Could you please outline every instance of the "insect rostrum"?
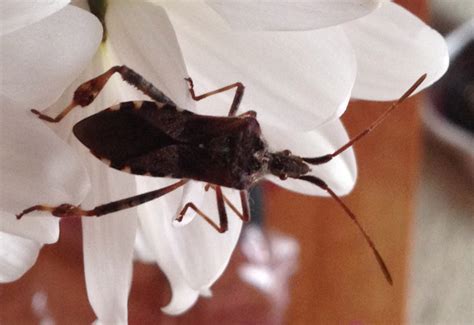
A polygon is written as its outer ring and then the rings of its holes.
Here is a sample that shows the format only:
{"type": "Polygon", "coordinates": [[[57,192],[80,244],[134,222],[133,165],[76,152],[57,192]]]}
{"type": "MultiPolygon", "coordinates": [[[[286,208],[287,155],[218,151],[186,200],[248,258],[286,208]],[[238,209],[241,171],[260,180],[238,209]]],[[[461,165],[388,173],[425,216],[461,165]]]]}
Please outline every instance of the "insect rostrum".
{"type": "Polygon", "coordinates": [[[138,74],[126,66],[115,66],[103,74],[82,84],[75,92],[72,102],[55,119],[32,109],[41,119],[50,122],[58,122],[75,107],[89,105],[96,97],[113,73],[119,73],[123,79],[150,97],[154,101],[136,101],[124,102],[106,109],[77,123],[73,129],[75,135],[95,156],[116,169],[139,175],[182,179],[169,186],[157,190],[98,206],[88,211],[66,203],[59,206],[36,205],[21,212],[17,217],[35,211],[47,211],[58,217],[100,216],[139,205],[164,195],[182,186],[190,179],[206,182],[215,191],[219,217],[218,225],[192,202],[186,203],[176,219],[180,221],[188,209],[192,209],[219,232],[225,232],[228,228],[226,204],[244,221],[250,220],[247,190],[265,175],[270,173],[282,179],[293,178],[312,183],[324,190],[334,198],[358,227],[372,250],[388,282],[393,283],[389,271],[372,241],[352,212],[322,179],[309,175],[310,166],[326,163],[351,146],[377,126],[396,106],[410,95],[419,86],[426,76],[420,77],[410,89],[377,120],[365,130],[334,152],[320,157],[298,157],[289,151],[271,152],[262,134],[255,112],[251,111],[236,115],[244,92],[244,85],[238,82],[199,96],[195,96],[193,81],[187,78],[191,95],[194,100],[200,100],[215,94],[235,88],[236,92],[227,117],[203,116],[180,108],[167,96],[138,74]],[[221,186],[240,190],[242,212],[238,211],[223,194],[221,186]]]}

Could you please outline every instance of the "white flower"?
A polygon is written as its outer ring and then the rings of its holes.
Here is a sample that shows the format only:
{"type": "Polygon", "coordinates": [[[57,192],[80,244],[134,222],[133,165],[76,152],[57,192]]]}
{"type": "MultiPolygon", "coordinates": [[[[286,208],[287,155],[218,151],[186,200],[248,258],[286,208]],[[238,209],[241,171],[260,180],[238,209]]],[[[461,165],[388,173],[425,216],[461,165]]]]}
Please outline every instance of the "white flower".
{"type": "MultiPolygon", "coordinates": [[[[423,72],[429,75],[418,91],[431,84],[447,70],[448,56],[445,42],[439,34],[403,8],[390,2],[378,1],[219,1],[208,1],[212,9],[201,2],[166,2],[166,6],[179,40],[188,70],[202,91],[241,80],[247,87],[241,110],[257,110],[266,138],[274,150],[288,149],[303,156],[316,156],[332,152],[348,140],[342,125],[338,119],[346,109],[350,97],[371,100],[396,100],[423,72]],[[326,27],[330,19],[338,26],[302,31],[300,29],[326,27]],[[232,29],[226,22],[239,29],[232,29]],[[224,20],[216,12],[225,16],[224,20]]],[[[353,154],[349,151],[330,163],[313,168],[316,176],[322,177],[338,194],[348,193],[355,183],[356,169],[353,154]]],[[[310,184],[296,180],[281,181],[271,175],[269,179],[288,189],[311,195],[328,195],[324,191],[310,184]]],[[[198,112],[221,114],[232,94],[223,94],[198,105],[198,112]]]]}
{"type": "MultiPolygon", "coordinates": [[[[447,56],[444,42],[439,35],[403,9],[389,2],[377,9],[381,2],[375,0],[329,1],[230,1],[157,1],[162,7],[140,1],[110,1],[106,13],[107,41],[87,70],[46,113],[53,115],[69,104],[74,90],[82,82],[98,75],[115,62],[129,66],[149,80],[181,106],[193,110],[196,104],[190,99],[184,77],[189,75],[195,79],[197,94],[239,81],[247,87],[240,111],[256,110],[265,136],[274,150],[289,149],[298,155],[315,156],[332,152],[347,141],[348,137],[338,117],[344,112],[350,97],[385,100],[398,98],[422,73],[428,73],[428,86],[446,70],[447,56]]],[[[194,182],[185,188],[185,194],[178,190],[151,203],[93,220],[83,219],[85,272],[89,299],[99,320],[105,323],[122,323],[127,321],[127,301],[131,275],[133,245],[138,222],[142,247],[147,247],[170,281],[173,293],[172,301],[164,310],[170,313],[179,313],[190,307],[201,293],[205,293],[224,270],[239,236],[242,222],[229,212],[229,231],[224,235],[219,234],[200,218],[187,215],[185,224],[175,228],[171,221],[182,206],[191,200],[212,216],[217,216],[213,192],[203,193],[202,184],[194,182]]],[[[169,180],[134,177],[108,168],[94,157],[83,155],[93,187],[82,206],[90,207],[164,186],[169,180]]],[[[89,108],[77,109],[54,129],[65,138],[69,138],[72,122],[124,100],[147,98],[133,90],[118,78],[112,81],[89,108]]],[[[350,149],[329,163],[313,169],[316,176],[320,176],[340,195],[352,190],[356,176],[355,159],[350,149]]],[[[199,113],[222,115],[227,113],[233,92],[214,96],[196,105],[199,113]]],[[[273,181],[289,189],[311,195],[327,195],[315,186],[295,180],[283,181],[269,177],[273,181]]],[[[28,73],[22,62],[11,58],[11,62],[19,62],[17,69],[23,73],[17,84],[21,90],[28,79],[28,73]]],[[[26,103],[29,108],[43,109],[52,103],[40,98],[26,103]]],[[[225,193],[234,202],[239,202],[237,194],[230,190],[225,193]]],[[[72,145],[82,152],[87,152],[76,140],[71,138],[72,145]]],[[[58,200],[50,199],[32,203],[53,203],[58,200]]],[[[6,94],[15,94],[9,98],[21,97],[7,89],[6,94]]],[[[36,44],[38,50],[49,47],[36,44]]]]}
{"type": "Polygon", "coordinates": [[[0,5],[1,28],[0,43],[1,86],[0,91],[0,124],[1,134],[0,167],[1,173],[0,204],[0,281],[13,281],[20,277],[34,262],[42,245],[57,241],[59,233],[59,220],[51,217],[39,219],[33,218],[17,221],[14,214],[29,206],[45,201],[55,204],[65,201],[80,203],[88,192],[89,182],[87,173],[74,152],[50,130],[32,116],[28,109],[38,104],[47,106],[56,101],[65,89],[87,65],[100,42],[101,26],[94,16],[78,8],[70,7],[63,8],[68,1],[51,1],[43,4],[17,1],[2,1],[0,5]]]}

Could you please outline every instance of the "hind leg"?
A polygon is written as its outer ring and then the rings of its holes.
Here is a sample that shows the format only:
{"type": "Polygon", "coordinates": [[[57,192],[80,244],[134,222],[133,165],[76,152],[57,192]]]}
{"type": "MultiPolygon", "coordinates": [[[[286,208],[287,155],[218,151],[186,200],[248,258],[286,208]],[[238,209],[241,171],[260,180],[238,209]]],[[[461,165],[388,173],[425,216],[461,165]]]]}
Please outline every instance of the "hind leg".
{"type": "Polygon", "coordinates": [[[136,72],[124,65],[122,66],[114,66],[104,73],[84,83],[75,90],[72,102],[63,110],[63,111],[53,118],[38,111],[33,109],[32,112],[36,114],[41,119],[53,123],[57,123],[60,121],[73,109],[78,106],[83,107],[87,106],[92,103],[101,91],[107,82],[114,73],[119,73],[123,80],[135,87],[154,100],[158,102],[175,106],[176,105],[171,99],[136,72]]]}

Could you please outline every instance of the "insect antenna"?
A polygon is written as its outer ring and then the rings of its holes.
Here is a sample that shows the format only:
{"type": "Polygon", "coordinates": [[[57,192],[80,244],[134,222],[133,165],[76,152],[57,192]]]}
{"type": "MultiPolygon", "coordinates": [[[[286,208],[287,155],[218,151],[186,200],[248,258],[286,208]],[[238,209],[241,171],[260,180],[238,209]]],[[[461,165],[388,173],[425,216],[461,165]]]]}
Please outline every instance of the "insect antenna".
{"type": "Polygon", "coordinates": [[[310,164],[316,165],[325,163],[329,161],[333,158],[352,146],[359,140],[369,133],[373,130],[385,120],[393,110],[414,92],[419,86],[426,78],[427,74],[423,74],[399,99],[395,102],[376,120],[367,128],[351,139],[344,145],[331,154],[326,155],[318,157],[307,157],[301,158],[306,162],[310,164]]]}
{"type": "Polygon", "coordinates": [[[358,228],[363,235],[365,239],[372,251],[387,281],[391,285],[393,285],[393,281],[390,272],[383,259],[381,255],[378,251],[370,237],[362,226],[353,212],[349,208],[329,186],[322,180],[314,176],[302,176],[298,178],[309,182],[319,187],[329,193],[332,198],[336,200],[338,204],[342,207],[358,228]]]}

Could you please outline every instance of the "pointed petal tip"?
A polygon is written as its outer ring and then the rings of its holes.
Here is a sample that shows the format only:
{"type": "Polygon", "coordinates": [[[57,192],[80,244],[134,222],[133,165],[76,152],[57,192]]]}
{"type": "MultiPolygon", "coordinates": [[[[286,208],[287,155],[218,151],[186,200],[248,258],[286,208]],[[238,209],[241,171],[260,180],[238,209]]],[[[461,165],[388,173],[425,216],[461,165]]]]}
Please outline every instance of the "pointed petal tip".
{"type": "Polygon", "coordinates": [[[213,297],[213,291],[209,288],[204,288],[200,290],[199,293],[200,296],[205,298],[209,298],[213,297]]]}
{"type": "Polygon", "coordinates": [[[196,302],[200,294],[196,291],[191,294],[189,293],[185,296],[180,295],[176,293],[173,293],[173,296],[170,302],[167,306],[161,308],[162,312],[166,313],[166,314],[175,316],[183,313],[190,309],[196,302]]]}

